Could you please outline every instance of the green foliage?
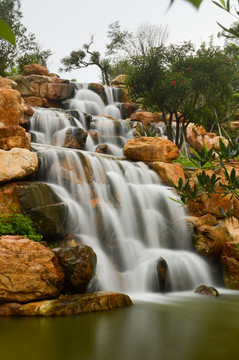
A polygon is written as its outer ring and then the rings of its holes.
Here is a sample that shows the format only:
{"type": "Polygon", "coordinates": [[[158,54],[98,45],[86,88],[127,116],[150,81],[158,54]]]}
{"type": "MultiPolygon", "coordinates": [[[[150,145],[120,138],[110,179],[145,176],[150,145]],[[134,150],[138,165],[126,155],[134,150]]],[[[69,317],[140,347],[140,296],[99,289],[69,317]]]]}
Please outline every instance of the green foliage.
{"type": "Polygon", "coordinates": [[[161,135],[161,133],[159,133],[159,129],[158,129],[153,126],[149,126],[145,125],[137,126],[136,124],[135,128],[135,132],[134,132],[137,137],[144,137],[142,136],[149,137],[160,137],[161,135]]]}
{"type": "Polygon", "coordinates": [[[234,25],[229,28],[227,28],[222,25],[219,22],[218,25],[222,28],[223,32],[224,33],[222,33],[225,37],[233,39],[238,39],[239,37],[239,29],[238,25],[239,13],[238,9],[234,6],[231,5],[231,1],[229,0],[219,0],[219,2],[215,1],[212,1],[212,2],[223,10],[235,17],[237,18],[237,23],[233,24],[234,25]],[[234,8],[234,13],[233,11],[234,8]]]}
{"type": "Polygon", "coordinates": [[[226,168],[224,168],[224,173],[227,180],[227,183],[225,184],[220,183],[220,185],[223,190],[225,194],[229,194],[231,195],[231,199],[234,195],[239,201],[239,176],[236,176],[236,173],[234,168],[232,169],[230,175],[228,172],[226,168]]]}
{"type": "Polygon", "coordinates": [[[215,161],[216,154],[214,153],[212,149],[208,151],[204,145],[200,154],[198,152],[191,148],[191,156],[189,159],[186,155],[180,154],[179,158],[173,162],[175,162],[180,163],[183,167],[190,170],[199,169],[215,169],[216,166],[215,161]]]}
{"type": "Polygon", "coordinates": [[[231,139],[229,141],[228,145],[226,146],[220,138],[219,141],[220,151],[216,152],[218,153],[220,162],[223,163],[223,161],[225,161],[229,163],[232,160],[238,158],[239,154],[239,146],[237,142],[231,139]]]}
{"type": "Polygon", "coordinates": [[[13,74],[20,73],[22,69],[21,65],[24,61],[24,65],[31,63],[33,57],[35,58],[40,65],[46,66],[47,60],[51,54],[51,51],[49,50],[42,51],[38,43],[37,43],[35,35],[31,33],[28,33],[26,27],[22,24],[22,20],[21,5],[19,0],[0,0],[0,18],[9,25],[15,35],[16,47],[15,47],[4,39],[0,39],[0,75],[5,76],[13,74]]]}
{"type": "MultiPolygon", "coordinates": [[[[184,185],[182,177],[180,178],[178,182],[178,185],[174,184],[171,180],[168,180],[171,186],[176,189],[181,200],[181,204],[184,205],[185,205],[191,200],[196,201],[197,199],[200,195],[202,190],[199,187],[195,182],[193,188],[190,186],[189,181],[188,179],[184,185]]],[[[169,198],[173,200],[175,199],[169,198]]]]}
{"type": "Polygon", "coordinates": [[[33,224],[32,220],[25,216],[21,214],[9,214],[5,216],[4,215],[0,215],[0,236],[7,235],[23,235],[23,236],[35,241],[41,241],[42,237],[37,231],[36,226],[37,225],[33,224]]]}
{"type": "Polygon", "coordinates": [[[14,46],[16,46],[15,37],[15,36],[9,25],[0,18],[0,37],[4,39],[10,43],[14,46]]]}
{"type": "MultiPolygon", "coordinates": [[[[187,1],[191,3],[191,4],[197,8],[199,8],[202,2],[202,0],[185,0],[187,1]]],[[[175,0],[171,0],[171,5],[172,5],[175,0]]]]}

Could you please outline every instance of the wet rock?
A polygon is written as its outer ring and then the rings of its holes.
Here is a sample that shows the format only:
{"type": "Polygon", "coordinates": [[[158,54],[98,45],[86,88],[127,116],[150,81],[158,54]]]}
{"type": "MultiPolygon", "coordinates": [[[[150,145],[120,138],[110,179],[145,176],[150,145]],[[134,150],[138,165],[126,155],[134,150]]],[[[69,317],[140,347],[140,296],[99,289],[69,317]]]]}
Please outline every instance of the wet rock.
{"type": "Polygon", "coordinates": [[[19,92],[15,90],[6,88],[0,88],[0,129],[1,127],[12,126],[18,126],[21,119],[23,119],[23,107],[21,101],[21,96],[19,92]]]}
{"type": "Polygon", "coordinates": [[[108,146],[107,144],[100,144],[96,147],[95,152],[104,154],[108,154],[109,151],[108,146]]]}
{"type": "Polygon", "coordinates": [[[130,159],[138,161],[149,162],[171,162],[179,157],[179,150],[175,144],[169,140],[159,137],[142,137],[140,138],[136,138],[128,140],[123,150],[124,155],[130,159]]]}
{"type": "Polygon", "coordinates": [[[26,302],[40,299],[53,298],[58,296],[63,285],[64,273],[59,265],[55,254],[50,250],[38,243],[21,236],[2,236],[0,239],[0,302],[16,301],[19,302],[26,302]]]}
{"type": "Polygon", "coordinates": [[[160,292],[164,292],[166,289],[166,284],[168,276],[168,266],[166,260],[161,257],[156,263],[155,265],[157,276],[157,278],[158,282],[155,290],[160,292]]]}
{"type": "Polygon", "coordinates": [[[227,288],[232,289],[239,290],[239,241],[235,241],[231,242],[228,242],[224,244],[222,251],[221,261],[223,266],[223,274],[224,282],[227,288]]]}
{"type": "Polygon", "coordinates": [[[130,118],[133,113],[138,109],[138,105],[135,104],[131,102],[125,102],[121,104],[120,107],[122,118],[123,119],[125,119],[130,118]]]}
{"type": "Polygon", "coordinates": [[[224,223],[223,224],[221,219],[217,220],[215,216],[208,214],[198,218],[187,218],[187,221],[192,230],[192,238],[194,246],[197,252],[211,260],[217,260],[221,255],[222,249],[224,244],[232,240],[232,238],[227,228],[224,223]]]}
{"type": "Polygon", "coordinates": [[[30,134],[27,134],[25,129],[23,127],[19,126],[7,126],[5,127],[1,127],[0,130],[0,149],[7,150],[5,151],[10,150],[14,148],[21,148],[30,150],[31,148],[31,143],[30,134]]]}
{"type": "Polygon", "coordinates": [[[38,224],[40,232],[46,240],[53,241],[56,239],[61,238],[68,232],[69,220],[69,211],[67,206],[51,188],[49,185],[38,182],[19,182],[15,183],[7,184],[0,187],[0,214],[21,213],[29,217],[34,223],[38,224]]]}
{"type": "Polygon", "coordinates": [[[90,83],[89,86],[89,90],[91,90],[97,94],[98,94],[105,104],[107,103],[106,92],[105,94],[104,86],[98,83],[90,83]]]}
{"type": "Polygon", "coordinates": [[[15,148],[8,151],[0,150],[0,184],[3,183],[10,182],[18,180],[22,180],[27,177],[37,172],[38,168],[38,159],[36,154],[29,151],[30,150],[24,149],[15,148]]]}
{"type": "Polygon", "coordinates": [[[200,285],[198,286],[197,286],[194,292],[194,293],[198,294],[203,295],[214,297],[218,297],[219,296],[219,292],[213,287],[211,287],[204,285],[200,285]]]}
{"type": "Polygon", "coordinates": [[[49,73],[47,69],[43,66],[39,64],[35,63],[27,65],[24,66],[24,74],[25,76],[34,74],[39,75],[46,75],[46,77],[49,73]]]}
{"type": "Polygon", "coordinates": [[[104,311],[123,307],[132,306],[133,304],[128,295],[106,291],[84,294],[61,296],[57,299],[51,300],[46,300],[38,302],[34,302],[25,304],[11,303],[0,305],[0,316],[65,316],[104,311]]]}
{"type": "Polygon", "coordinates": [[[63,137],[63,139],[59,138],[57,133],[52,137],[51,144],[53,145],[57,145],[62,146],[67,148],[71,148],[75,149],[84,150],[85,148],[87,136],[88,135],[86,131],[85,130],[81,128],[77,128],[69,127],[66,131],[63,137]]]}
{"type": "Polygon", "coordinates": [[[97,260],[96,255],[91,247],[84,245],[75,245],[77,246],[65,247],[61,248],[61,247],[56,248],[52,251],[57,255],[59,262],[63,269],[65,276],[64,291],[72,293],[85,293],[88,287],[95,274],[97,260]]]}
{"type": "Polygon", "coordinates": [[[159,122],[160,120],[159,114],[145,111],[137,111],[131,115],[130,120],[132,121],[136,121],[140,122],[145,126],[147,126],[151,124],[152,123],[159,122]]]}
{"type": "Polygon", "coordinates": [[[183,168],[181,164],[175,163],[155,162],[149,164],[149,167],[157,173],[162,181],[168,185],[171,185],[169,181],[169,180],[178,186],[178,182],[180,178],[182,178],[184,183],[186,182],[186,181],[183,168]]]}

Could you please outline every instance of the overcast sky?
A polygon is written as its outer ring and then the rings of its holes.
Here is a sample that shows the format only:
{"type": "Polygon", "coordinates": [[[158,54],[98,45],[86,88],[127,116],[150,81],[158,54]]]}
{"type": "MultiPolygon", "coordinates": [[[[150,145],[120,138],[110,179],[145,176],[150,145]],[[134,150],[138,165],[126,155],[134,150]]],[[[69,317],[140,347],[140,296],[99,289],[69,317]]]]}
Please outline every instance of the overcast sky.
{"type": "MultiPolygon", "coordinates": [[[[167,11],[170,0],[79,0],[21,0],[22,6],[23,22],[30,32],[33,32],[44,49],[50,48],[54,54],[50,57],[48,69],[52,72],[59,73],[60,61],[63,57],[69,55],[71,51],[79,49],[81,45],[87,42],[91,34],[95,34],[95,45],[94,49],[103,53],[105,49],[105,44],[107,41],[106,34],[108,25],[118,20],[122,27],[134,32],[139,24],[146,22],[154,24],[168,25],[169,33],[168,43],[180,43],[186,40],[191,40],[198,45],[202,42],[208,42],[210,34],[215,36],[215,44],[219,41],[216,36],[219,30],[217,21],[221,23],[225,26],[229,26],[233,22],[233,18],[228,14],[220,9],[209,0],[204,0],[199,10],[197,10],[189,3],[183,0],[176,0],[173,6],[167,11]]],[[[68,79],[76,78],[78,82],[99,82],[99,71],[94,67],[61,74],[61,77],[68,79]]]]}

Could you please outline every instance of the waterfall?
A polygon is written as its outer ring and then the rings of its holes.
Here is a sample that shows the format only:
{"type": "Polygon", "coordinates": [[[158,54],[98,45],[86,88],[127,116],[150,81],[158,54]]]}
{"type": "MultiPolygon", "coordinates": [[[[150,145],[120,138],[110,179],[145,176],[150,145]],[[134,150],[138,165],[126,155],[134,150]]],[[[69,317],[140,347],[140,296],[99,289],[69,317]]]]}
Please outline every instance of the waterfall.
{"type": "MultiPolygon", "coordinates": [[[[185,214],[183,208],[169,198],[176,198],[169,189],[161,184],[156,173],[151,170],[142,162],[132,163],[120,157],[124,144],[132,134],[132,130],[126,120],[113,120],[99,114],[106,108],[99,96],[85,87],[77,90],[75,99],[68,101],[66,111],[49,109],[37,109],[31,121],[31,132],[35,137],[37,143],[32,143],[33,148],[38,152],[41,165],[38,174],[38,180],[48,183],[61,198],[66,202],[69,208],[71,221],[69,225],[71,229],[71,233],[77,235],[82,242],[92,247],[96,253],[98,262],[96,279],[89,290],[97,289],[128,292],[175,291],[195,288],[200,283],[212,284],[208,266],[199,256],[193,253],[190,237],[184,221],[185,214]],[[67,149],[60,146],[61,138],[69,127],[82,128],[88,131],[88,138],[91,131],[98,130],[98,144],[93,143],[84,151],[67,149]],[[94,152],[96,145],[104,142],[118,150],[114,152],[118,157],[110,155],[98,154],[94,152]],[[51,146],[52,138],[57,139],[56,146],[51,146]],[[117,136],[118,143],[114,143],[111,139],[117,136]],[[84,112],[92,110],[90,115],[84,112]]],[[[115,98],[108,88],[108,102],[115,98]]]]}

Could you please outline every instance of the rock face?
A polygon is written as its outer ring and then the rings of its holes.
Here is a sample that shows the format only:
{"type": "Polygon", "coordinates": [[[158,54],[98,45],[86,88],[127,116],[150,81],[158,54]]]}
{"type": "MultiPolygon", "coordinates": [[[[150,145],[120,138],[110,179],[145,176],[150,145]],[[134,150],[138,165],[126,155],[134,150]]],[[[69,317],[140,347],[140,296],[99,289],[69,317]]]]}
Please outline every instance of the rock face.
{"type": "Polygon", "coordinates": [[[180,178],[182,178],[184,183],[186,182],[186,181],[183,168],[181,164],[175,163],[155,162],[149,164],[149,167],[157,173],[162,181],[167,184],[170,185],[169,179],[172,182],[177,185],[180,178]]]}
{"type": "Polygon", "coordinates": [[[85,148],[87,136],[87,132],[83,129],[79,128],[70,128],[72,127],[68,128],[63,138],[60,142],[60,144],[58,144],[57,135],[53,136],[52,141],[51,140],[52,145],[57,145],[62,146],[68,148],[72,148],[82,150],[86,149],[85,148]]]}
{"type": "Polygon", "coordinates": [[[12,126],[18,126],[21,119],[23,119],[23,107],[21,101],[21,96],[19,92],[15,90],[7,88],[0,88],[0,129],[1,127],[12,126]]]}
{"type": "Polygon", "coordinates": [[[130,159],[137,161],[150,162],[171,162],[179,157],[179,150],[175,144],[169,140],[159,137],[142,137],[128,140],[123,150],[124,155],[130,159]]]}
{"type": "Polygon", "coordinates": [[[12,303],[7,303],[0,305],[0,316],[48,316],[65,316],[96,312],[114,309],[134,305],[128,295],[111,292],[102,292],[104,291],[87,294],[62,296],[57,299],[30,303],[26,304],[12,303]]]}
{"type": "Polygon", "coordinates": [[[217,297],[219,296],[219,292],[213,287],[211,287],[204,285],[200,285],[195,289],[194,293],[202,295],[212,296],[213,297],[217,297]]]}
{"type": "Polygon", "coordinates": [[[40,299],[53,298],[58,296],[63,285],[64,275],[55,255],[52,251],[37,243],[21,236],[2,236],[0,239],[0,302],[16,301],[19,302],[26,302],[40,299]]]}
{"type": "Polygon", "coordinates": [[[60,106],[62,101],[67,99],[74,95],[75,85],[68,80],[61,79],[57,77],[53,77],[42,75],[37,75],[33,74],[26,76],[15,76],[9,77],[13,80],[18,84],[19,91],[27,104],[33,106],[38,106],[49,107],[53,106],[58,107],[60,106]]]}
{"type": "Polygon", "coordinates": [[[0,184],[3,183],[10,182],[23,179],[37,172],[38,168],[38,159],[36,154],[29,151],[30,150],[14,148],[9,151],[0,150],[0,184]]]}
{"type": "Polygon", "coordinates": [[[208,214],[199,218],[188,218],[187,221],[192,228],[192,238],[194,246],[197,252],[211,260],[216,260],[220,258],[223,246],[227,242],[231,242],[232,238],[226,226],[222,222],[222,220],[218,220],[212,215],[208,214]]]}
{"type": "Polygon", "coordinates": [[[222,255],[221,260],[223,267],[223,274],[224,282],[227,288],[238,290],[239,290],[239,241],[234,241],[232,242],[228,242],[224,244],[222,251],[222,255]]]}
{"type": "Polygon", "coordinates": [[[65,276],[64,291],[72,293],[82,293],[86,292],[88,286],[95,274],[97,261],[96,256],[92,248],[85,245],[79,245],[77,246],[68,247],[62,248],[56,248],[52,251],[57,255],[59,262],[63,269],[65,276]]]}
{"type": "Polygon", "coordinates": [[[24,74],[25,76],[34,74],[39,75],[46,75],[46,77],[49,73],[47,69],[43,66],[39,64],[33,63],[34,64],[25,65],[24,68],[24,74]]]}
{"type": "Polygon", "coordinates": [[[137,111],[133,113],[130,118],[131,121],[137,121],[141,122],[144,126],[147,126],[151,124],[152,123],[157,123],[161,121],[159,120],[162,120],[159,114],[160,113],[155,113],[144,111],[137,111]]]}
{"type": "Polygon", "coordinates": [[[31,139],[30,134],[26,133],[25,129],[20,126],[7,126],[9,127],[4,127],[0,128],[0,149],[6,150],[6,151],[10,150],[14,148],[21,148],[25,149],[30,150],[31,146],[31,139]]]}
{"type": "Polygon", "coordinates": [[[49,185],[37,182],[19,182],[15,183],[7,184],[0,187],[0,214],[21,213],[29,217],[35,223],[39,225],[40,231],[48,241],[53,240],[59,237],[63,237],[68,232],[69,220],[69,212],[67,206],[51,188],[49,185]]]}

